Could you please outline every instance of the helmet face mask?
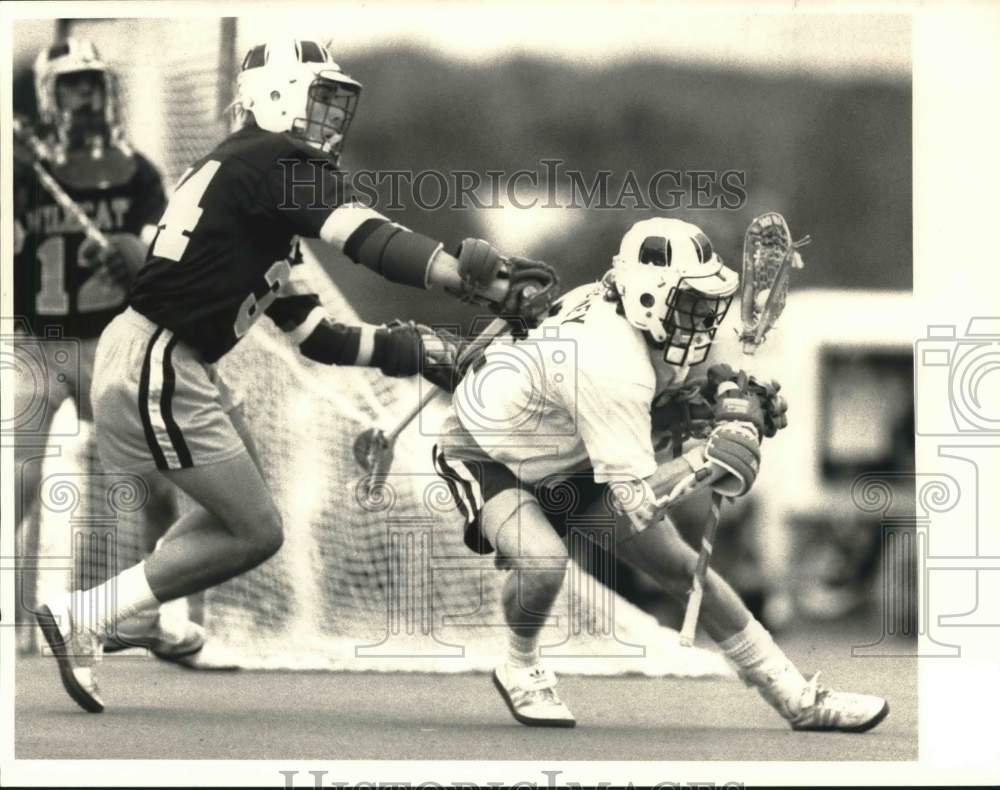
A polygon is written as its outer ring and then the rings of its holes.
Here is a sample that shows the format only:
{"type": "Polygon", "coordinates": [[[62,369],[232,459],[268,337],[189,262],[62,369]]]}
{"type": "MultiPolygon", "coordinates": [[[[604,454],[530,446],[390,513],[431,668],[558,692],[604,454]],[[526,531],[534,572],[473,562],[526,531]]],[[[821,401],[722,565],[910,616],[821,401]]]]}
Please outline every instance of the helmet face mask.
{"type": "Polygon", "coordinates": [[[70,38],[40,51],[34,66],[35,88],[41,122],[55,133],[56,143],[55,160],[64,161],[67,153],[84,149],[94,158],[100,158],[109,144],[131,153],[124,137],[115,76],[102,60],[92,42],[84,39],[70,38]]]}
{"type": "Polygon", "coordinates": [[[697,364],[706,358],[718,329],[725,317],[738,286],[738,274],[724,266],[705,234],[695,225],[675,219],[656,218],[636,223],[623,237],[619,254],[613,258],[613,280],[623,314],[631,324],[642,331],[651,347],[663,350],[663,360],[671,365],[684,366],[697,364]]]}
{"type": "Polygon", "coordinates": [[[691,365],[700,363],[706,358],[718,329],[728,313],[733,297],[705,296],[692,288],[674,287],[668,301],[668,311],[664,324],[668,336],[664,344],[664,361],[677,365],[691,365]]]}
{"type": "Polygon", "coordinates": [[[302,139],[309,145],[326,154],[339,156],[345,137],[355,113],[360,94],[360,88],[328,78],[321,73],[310,85],[307,94],[305,117],[294,121],[290,133],[302,139]]]}
{"type": "Polygon", "coordinates": [[[87,139],[94,135],[107,135],[108,127],[105,115],[105,81],[103,72],[90,70],[59,74],[55,80],[55,92],[61,127],[65,129],[70,148],[77,148],[85,145],[87,139]]]}

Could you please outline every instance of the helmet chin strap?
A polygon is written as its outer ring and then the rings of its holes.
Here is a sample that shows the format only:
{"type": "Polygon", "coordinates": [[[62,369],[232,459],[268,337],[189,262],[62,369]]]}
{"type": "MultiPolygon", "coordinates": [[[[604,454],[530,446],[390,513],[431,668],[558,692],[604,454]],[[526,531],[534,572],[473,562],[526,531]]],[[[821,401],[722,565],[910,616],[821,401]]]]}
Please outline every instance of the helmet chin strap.
{"type": "Polygon", "coordinates": [[[325,139],[327,140],[320,145],[320,150],[325,153],[332,154],[337,152],[340,144],[344,138],[343,134],[336,133],[325,139]]]}

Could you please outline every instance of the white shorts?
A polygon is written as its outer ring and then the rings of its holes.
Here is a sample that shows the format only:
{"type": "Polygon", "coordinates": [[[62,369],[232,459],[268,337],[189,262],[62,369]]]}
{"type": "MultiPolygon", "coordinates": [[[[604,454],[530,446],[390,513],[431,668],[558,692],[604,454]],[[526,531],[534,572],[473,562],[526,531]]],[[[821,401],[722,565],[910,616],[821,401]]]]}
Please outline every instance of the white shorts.
{"type": "Polygon", "coordinates": [[[100,456],[107,468],[140,472],[154,469],[167,470],[209,465],[235,457],[247,450],[228,414],[238,403],[214,366],[202,362],[196,352],[167,329],[158,326],[129,307],[106,327],[98,343],[91,395],[100,456]]]}

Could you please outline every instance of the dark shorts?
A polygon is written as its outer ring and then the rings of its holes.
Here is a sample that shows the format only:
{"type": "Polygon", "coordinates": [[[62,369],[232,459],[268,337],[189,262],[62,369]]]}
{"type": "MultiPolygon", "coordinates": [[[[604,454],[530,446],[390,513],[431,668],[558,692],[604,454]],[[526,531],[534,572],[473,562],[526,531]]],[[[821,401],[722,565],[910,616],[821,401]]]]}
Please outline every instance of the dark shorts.
{"type": "Polygon", "coordinates": [[[608,495],[608,483],[596,483],[592,470],[575,473],[564,473],[550,476],[536,483],[521,482],[505,464],[495,461],[446,458],[444,451],[435,446],[433,452],[433,461],[436,472],[445,480],[458,507],[465,519],[464,540],[470,549],[480,554],[491,554],[495,549],[481,532],[481,514],[483,505],[504,490],[517,489],[530,493],[536,498],[557,533],[565,538],[570,527],[575,523],[581,523],[593,505],[608,495]]]}

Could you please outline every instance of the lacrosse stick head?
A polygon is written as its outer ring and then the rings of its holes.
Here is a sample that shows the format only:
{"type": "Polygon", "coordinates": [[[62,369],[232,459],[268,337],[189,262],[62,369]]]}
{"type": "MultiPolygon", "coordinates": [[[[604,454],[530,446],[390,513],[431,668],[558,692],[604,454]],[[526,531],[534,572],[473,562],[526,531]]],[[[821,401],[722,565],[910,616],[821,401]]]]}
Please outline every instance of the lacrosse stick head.
{"type": "Polygon", "coordinates": [[[797,248],[810,242],[809,236],[794,243],[786,219],[779,212],[768,212],[755,218],[748,227],[744,237],[741,290],[742,343],[744,353],[751,354],[761,345],[783,311],[787,298],[790,268],[804,268],[797,248]]]}
{"type": "Polygon", "coordinates": [[[393,458],[393,448],[382,430],[376,427],[371,427],[360,434],[356,437],[353,447],[354,456],[360,467],[373,476],[384,475],[391,466],[393,458]]]}

